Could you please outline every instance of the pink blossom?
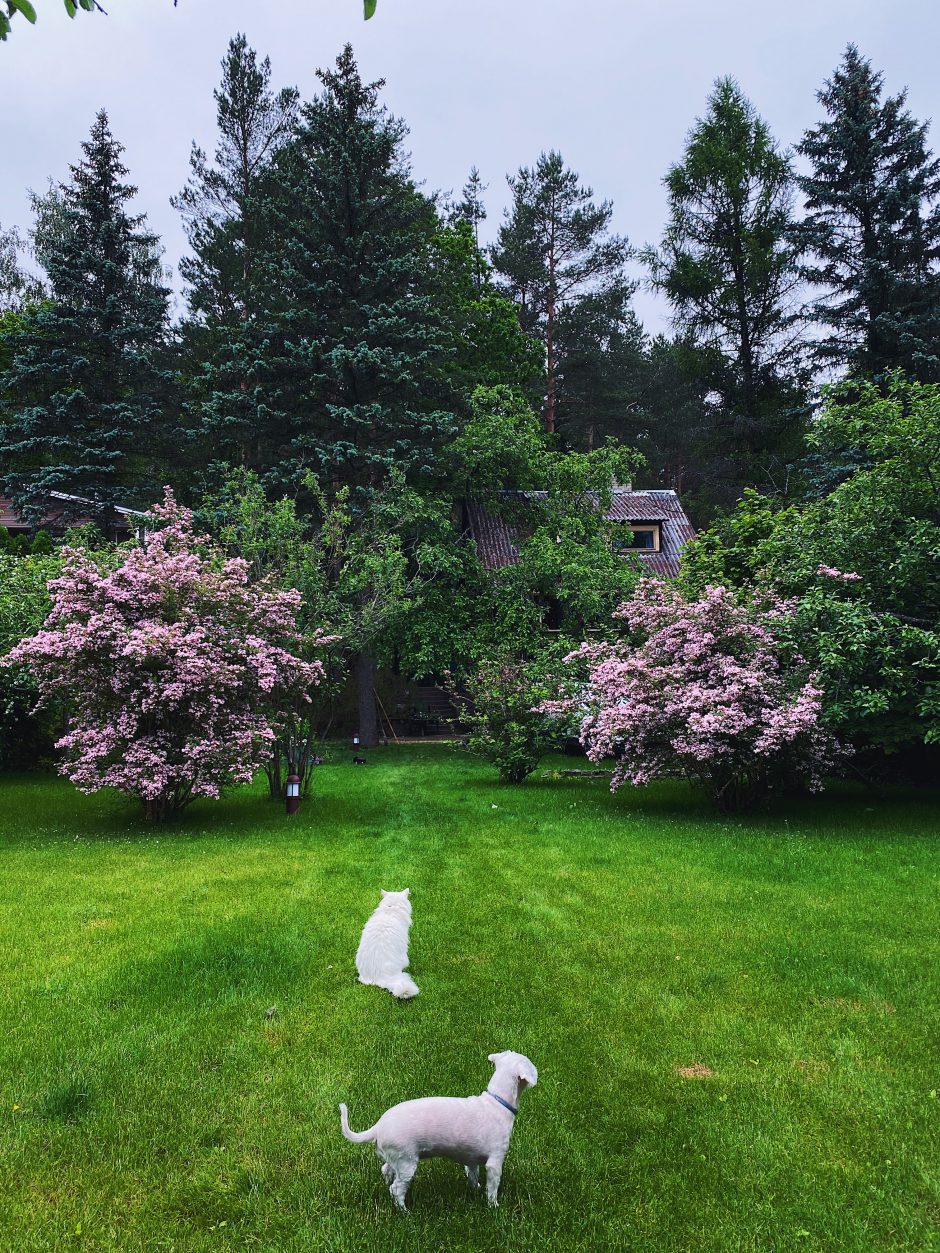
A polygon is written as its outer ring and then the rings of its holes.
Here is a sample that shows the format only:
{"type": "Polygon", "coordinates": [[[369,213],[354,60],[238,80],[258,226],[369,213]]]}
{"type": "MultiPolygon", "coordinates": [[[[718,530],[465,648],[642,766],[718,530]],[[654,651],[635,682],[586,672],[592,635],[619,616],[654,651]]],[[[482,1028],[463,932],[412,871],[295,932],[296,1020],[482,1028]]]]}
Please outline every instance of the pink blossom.
{"type": "Polygon", "coordinates": [[[858,582],[862,580],[862,576],[855,572],[843,572],[834,567],[820,563],[816,571],[817,575],[822,576],[847,583],[858,582]]]}
{"type": "Polygon", "coordinates": [[[627,626],[627,635],[613,643],[585,643],[565,660],[587,674],[576,697],[545,702],[540,711],[579,719],[581,740],[591,761],[616,758],[612,790],[627,782],[639,785],[664,776],[684,777],[704,783],[723,805],[769,790],[775,782],[797,780],[817,789],[837,750],[820,723],[823,695],[815,676],[799,674],[800,659],[784,656],[775,633],[793,607],[780,600],[758,606],[743,606],[726,587],[709,587],[698,601],[687,601],[675,586],[653,579],[642,579],[632,599],[618,607],[614,617],[627,626]]]}
{"type": "Polygon", "coordinates": [[[39,684],[42,703],[62,698],[70,711],[70,728],[57,744],[63,755],[62,771],[84,792],[110,787],[142,799],[150,816],[163,816],[199,796],[218,797],[225,786],[249,782],[272,749],[282,711],[324,677],[320,662],[302,660],[295,617],[300,601],[299,593],[249,581],[249,565],[241,559],[223,560],[194,529],[192,513],[178,505],[167,488],[164,503],[153,510],[163,526],[149,536],[144,546],[130,550],[116,570],[101,570],[83,549],[65,549],[63,572],[49,584],[54,604],[42,631],[13,648],[3,664],[27,664],[39,684]]]}

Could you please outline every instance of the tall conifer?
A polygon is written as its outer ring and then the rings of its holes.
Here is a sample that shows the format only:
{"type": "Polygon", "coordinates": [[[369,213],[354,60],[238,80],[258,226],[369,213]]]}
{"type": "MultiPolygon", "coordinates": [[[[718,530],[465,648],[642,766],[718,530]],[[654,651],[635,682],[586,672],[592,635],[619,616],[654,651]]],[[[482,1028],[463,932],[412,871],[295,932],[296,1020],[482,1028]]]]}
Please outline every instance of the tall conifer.
{"type": "Polygon", "coordinates": [[[434,205],[413,183],[403,145],[407,130],[378,102],[382,82],[364,83],[348,45],[332,70],[317,71],[324,90],[303,108],[293,140],[276,159],[265,285],[269,305],[267,366],[272,383],[267,416],[282,436],[282,460],[267,477],[296,484],[305,471],[313,471],[323,484],[349,485],[355,495],[370,492],[394,466],[413,481],[435,475],[434,455],[454,430],[455,417],[445,366],[449,329],[433,291],[430,252],[438,222],[434,205]]]}
{"type": "Polygon", "coordinates": [[[216,455],[244,464],[262,465],[272,452],[266,446],[263,371],[258,368],[266,346],[255,311],[265,303],[256,264],[263,245],[264,218],[263,205],[271,163],[291,135],[297,112],[298,94],[294,88],[272,89],[269,58],[260,59],[241,33],[231,40],[222,63],[221,85],[215,90],[217,138],[212,159],[194,142],[190,159],[191,173],[186,187],[172,202],[182,215],[192,254],[182,260],[180,270],[188,285],[189,316],[184,325],[184,343],[192,378],[191,406],[199,434],[211,441],[216,455]]]}
{"type": "Polygon", "coordinates": [[[107,527],[114,503],[151,501],[167,436],[166,404],[171,380],[164,357],[168,327],[168,291],[163,281],[158,238],[147,229],[144,216],[132,214],[127,206],[137,189],[124,181],[128,172],[121,159],[122,147],[111,134],[106,113],[101,110],[83,147],[83,156],[62,188],[62,227],[43,254],[50,297],[30,312],[21,329],[9,339],[14,361],[4,379],[0,400],[4,413],[4,445],[0,470],[0,491],[11,496],[20,514],[35,523],[52,508],[65,516],[90,516],[107,527]],[[56,492],[82,497],[82,501],[64,502],[51,495],[56,492]]]}
{"type": "Polygon", "coordinates": [[[806,213],[797,235],[806,255],[805,277],[824,292],[812,305],[812,313],[828,332],[819,344],[818,355],[824,363],[877,377],[898,366],[927,381],[940,377],[940,282],[936,268],[940,253],[940,163],[926,146],[928,124],[917,121],[906,108],[906,91],[883,99],[883,78],[851,43],[838,69],[817,96],[829,117],[806,132],[797,150],[809,163],[811,172],[797,180],[806,199],[806,213]]]}
{"type": "Polygon", "coordinates": [[[775,467],[794,453],[801,426],[802,400],[797,360],[800,348],[797,313],[799,277],[790,233],[793,225],[793,177],[789,157],[778,149],[769,129],[733,79],[716,82],[706,113],[690,131],[683,159],[670,169],[665,179],[669,200],[669,218],[659,250],[649,248],[643,253],[657,288],[669,298],[687,362],[710,395],[715,500],[733,501],[741,485],[759,478],[774,486],[775,467]]]}
{"type": "MultiPolygon", "coordinates": [[[[542,153],[534,167],[524,167],[508,180],[514,200],[500,229],[492,255],[495,269],[503,278],[503,289],[516,301],[523,330],[541,339],[545,349],[546,369],[545,424],[548,432],[554,432],[558,421],[565,323],[574,326],[573,307],[583,299],[590,298],[596,316],[601,300],[612,313],[612,325],[622,321],[633,286],[625,276],[625,265],[630,253],[627,241],[609,230],[613,211],[610,201],[594,202],[592,188],[580,185],[577,173],[567,168],[559,152],[542,153]]],[[[594,349],[603,352],[603,335],[594,349]]]]}

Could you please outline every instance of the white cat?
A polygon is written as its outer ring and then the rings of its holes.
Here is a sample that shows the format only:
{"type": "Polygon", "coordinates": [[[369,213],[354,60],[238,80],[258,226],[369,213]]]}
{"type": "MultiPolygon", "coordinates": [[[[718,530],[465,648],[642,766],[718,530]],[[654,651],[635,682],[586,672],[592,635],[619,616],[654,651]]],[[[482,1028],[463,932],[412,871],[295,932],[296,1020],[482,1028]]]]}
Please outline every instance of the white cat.
{"type": "Polygon", "coordinates": [[[408,965],[408,939],[412,915],[409,888],[398,892],[382,890],[382,900],[365,925],[356,956],[356,965],[361,983],[386,989],[399,999],[408,999],[419,994],[419,988],[405,971],[408,965]]]}

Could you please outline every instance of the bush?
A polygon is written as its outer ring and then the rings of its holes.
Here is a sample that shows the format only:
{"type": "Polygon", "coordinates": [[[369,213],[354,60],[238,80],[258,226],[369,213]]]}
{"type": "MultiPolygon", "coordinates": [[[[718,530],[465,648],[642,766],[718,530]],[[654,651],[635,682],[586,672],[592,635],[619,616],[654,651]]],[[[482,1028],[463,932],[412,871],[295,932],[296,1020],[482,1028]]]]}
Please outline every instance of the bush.
{"type": "Polygon", "coordinates": [[[148,818],[162,819],[200,796],[218,797],[224,785],[249,781],[271,753],[281,709],[321,679],[322,666],[299,659],[292,650],[300,643],[294,622],[300,594],[250,583],[245,560],[224,560],[194,531],[191,513],[177,505],[168,489],[165,504],[153,510],[160,528],[149,536],[144,547],[129,548],[112,568],[101,568],[84,549],[64,548],[62,573],[50,583],[53,606],[43,629],[14,648],[3,664],[28,666],[45,704],[61,699],[71,711],[71,729],[56,743],[66,757],[61,769],[83,792],[111,786],[142,801],[148,818]]]}
{"type": "MultiPolygon", "coordinates": [[[[46,762],[52,755],[56,720],[54,711],[34,712],[38,697],[38,690],[29,671],[21,665],[0,669],[0,769],[27,769],[46,762]]],[[[42,556],[20,555],[0,552],[0,657],[24,639],[39,630],[52,605],[46,583],[60,571],[61,564],[57,555],[42,556]]]]}
{"type": "Polygon", "coordinates": [[[784,628],[821,681],[825,694],[823,717],[834,732],[861,750],[874,749],[897,761],[898,754],[940,741],[940,386],[914,383],[895,373],[881,386],[853,379],[828,392],[824,410],[814,424],[810,444],[832,457],[845,448],[855,449],[852,472],[823,499],[781,508],[755,492],[746,492],[733,513],[691,542],[684,551],[681,584],[694,596],[714,582],[746,590],[748,594],[777,593],[793,600],[795,611],[784,628]]]}
{"type": "Polygon", "coordinates": [[[508,783],[521,783],[538,765],[543,756],[559,738],[558,722],[535,708],[554,691],[548,675],[537,663],[505,657],[485,661],[466,674],[459,685],[450,680],[448,687],[460,711],[461,720],[470,728],[465,744],[471,752],[496,766],[501,780],[508,783]]]}
{"type": "Polygon", "coordinates": [[[725,587],[708,587],[700,600],[686,600],[677,588],[654,579],[642,579],[633,598],[619,607],[615,617],[626,625],[628,635],[612,643],[585,643],[568,661],[587,666],[587,678],[576,697],[542,704],[543,711],[581,716],[581,739],[591,760],[616,759],[612,791],[626,781],[639,786],[659,777],[682,777],[706,786],[719,807],[729,810],[756,803],[775,791],[798,786],[817,791],[838,750],[820,724],[822,690],[803,662],[780,641],[781,629],[791,610],[780,602],[762,608],[739,604],[725,587]]]}

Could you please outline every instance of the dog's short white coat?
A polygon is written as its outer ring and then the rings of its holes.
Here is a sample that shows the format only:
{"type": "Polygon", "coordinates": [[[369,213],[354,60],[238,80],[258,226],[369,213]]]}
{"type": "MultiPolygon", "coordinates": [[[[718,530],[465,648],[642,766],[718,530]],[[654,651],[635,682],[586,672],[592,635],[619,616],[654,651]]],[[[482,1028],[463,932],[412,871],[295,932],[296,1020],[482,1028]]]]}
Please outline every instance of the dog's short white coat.
{"type": "Polygon", "coordinates": [[[488,1090],[479,1095],[464,1098],[432,1097],[406,1101],[389,1108],[371,1129],[358,1133],[350,1131],[346,1104],[339,1104],[343,1136],[356,1143],[374,1142],[391,1195],[401,1209],[405,1209],[406,1192],[422,1157],[444,1156],[463,1164],[471,1187],[479,1187],[479,1166],[486,1166],[486,1189],[488,1204],[496,1207],[503,1162],[507,1153],[515,1115],[495,1098],[492,1093],[517,1109],[520,1091],[537,1084],[537,1069],[527,1057],[511,1050],[488,1055],[495,1068],[488,1090]]]}
{"type": "Polygon", "coordinates": [[[419,988],[405,971],[409,965],[408,940],[412,917],[409,888],[402,891],[382,891],[380,903],[365,924],[356,956],[356,965],[360,982],[385,989],[401,1000],[419,995],[419,988]]]}

